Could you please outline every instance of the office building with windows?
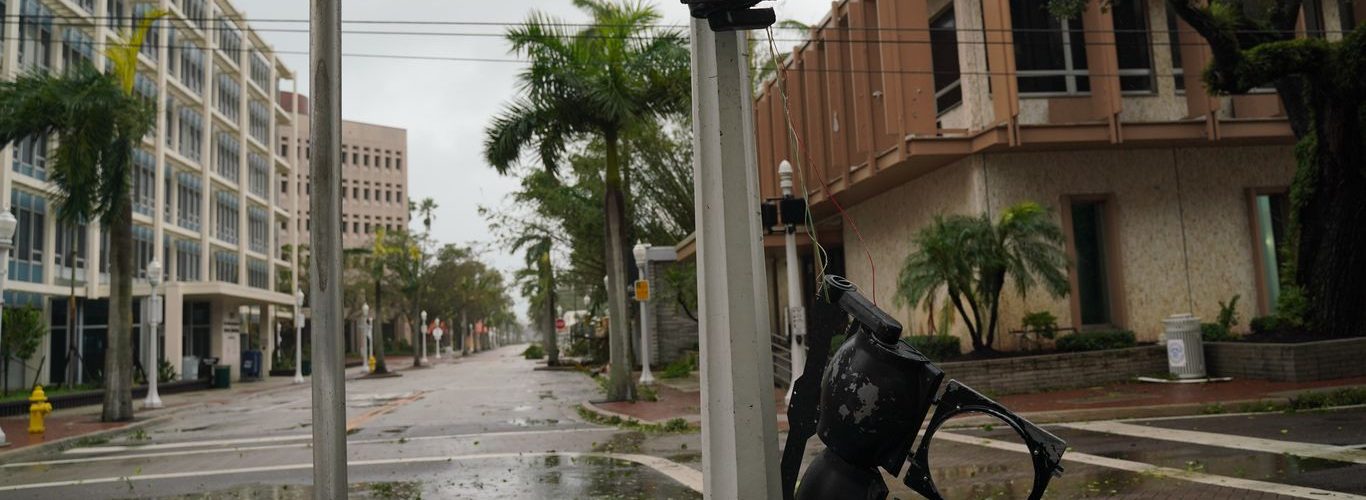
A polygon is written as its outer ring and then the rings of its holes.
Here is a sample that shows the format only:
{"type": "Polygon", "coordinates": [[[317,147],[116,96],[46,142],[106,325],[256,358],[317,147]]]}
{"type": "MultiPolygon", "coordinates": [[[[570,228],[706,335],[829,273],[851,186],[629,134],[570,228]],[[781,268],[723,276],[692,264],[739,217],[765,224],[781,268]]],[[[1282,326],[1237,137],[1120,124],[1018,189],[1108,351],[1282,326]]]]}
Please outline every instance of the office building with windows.
{"type": "MultiPolygon", "coordinates": [[[[195,375],[201,359],[216,358],[239,378],[244,352],[261,351],[267,371],[276,348],[276,320],[293,317],[294,263],[279,251],[280,243],[298,238],[288,231],[294,210],[291,197],[281,196],[275,186],[292,178],[294,159],[277,153],[277,137],[294,126],[292,114],[276,104],[281,82],[295,78],[265,42],[242,21],[243,15],[227,0],[1,0],[6,19],[0,71],[7,79],[29,70],[60,72],[79,63],[109,68],[104,48],[125,39],[148,13],[160,8],[170,13],[155,24],[140,53],[134,91],[160,106],[155,129],[134,153],[132,181],[134,262],[138,275],[134,287],[137,373],[155,370],[141,348],[157,337],[162,355],[182,378],[195,375]],[[152,258],[163,263],[163,324],[159,336],[146,327],[149,286],[144,273],[152,258]]],[[[36,136],[13,145],[0,158],[3,201],[20,220],[5,293],[6,307],[32,306],[43,310],[52,330],[29,363],[12,363],[9,380],[15,388],[35,380],[48,383],[98,383],[102,377],[109,314],[108,231],[95,221],[74,226],[58,224],[47,171],[56,140],[36,136]]]]}
{"type": "MultiPolygon", "coordinates": [[[[1079,18],[1061,21],[1048,13],[1044,0],[841,0],[782,64],[787,100],[774,79],[762,83],[755,97],[757,174],[764,199],[780,198],[777,169],[784,159],[801,169],[821,242],[830,252],[829,272],[846,275],[915,334],[929,334],[929,312],[894,302],[899,273],[919,231],[941,214],[987,215],[994,220],[1013,204],[1032,200],[1048,208],[1065,233],[1070,294],[1057,300],[1038,290],[1023,299],[1006,284],[997,348],[1015,349],[1022,318],[1028,312],[1049,311],[1063,327],[1132,329],[1140,341],[1158,341],[1168,315],[1190,312],[1212,322],[1221,302],[1240,295],[1239,312],[1245,320],[1273,312],[1278,298],[1278,244],[1284,237],[1290,184],[1295,170],[1294,138],[1277,95],[1270,89],[1237,96],[1210,96],[1200,77],[1210,57],[1207,43],[1157,0],[1108,3],[1090,0],[1079,18]],[[835,196],[853,225],[841,218],[829,196],[835,196]],[[800,139],[802,155],[788,137],[789,129],[800,139]]],[[[1300,36],[1338,39],[1366,18],[1366,2],[1305,0],[1300,36]]],[[[782,234],[770,234],[767,240],[775,354],[787,353],[782,234]]],[[[814,283],[809,239],[803,234],[802,268],[806,283],[814,283]]],[[[682,257],[693,255],[693,240],[678,245],[682,257]]],[[[969,349],[961,322],[953,331],[969,349]]]]}

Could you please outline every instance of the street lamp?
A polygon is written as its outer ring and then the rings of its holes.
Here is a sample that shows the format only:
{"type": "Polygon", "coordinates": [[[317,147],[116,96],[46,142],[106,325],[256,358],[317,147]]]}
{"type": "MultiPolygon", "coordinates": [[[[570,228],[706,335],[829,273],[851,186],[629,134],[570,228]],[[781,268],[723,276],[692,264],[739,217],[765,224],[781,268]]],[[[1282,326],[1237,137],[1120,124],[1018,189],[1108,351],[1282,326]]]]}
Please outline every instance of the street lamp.
{"type": "Polygon", "coordinates": [[[362,305],[362,315],[361,322],[365,344],[364,357],[362,363],[365,367],[365,371],[370,371],[369,362],[373,355],[373,349],[371,331],[370,315],[368,301],[362,305]]]}
{"type": "Polygon", "coordinates": [[[304,382],[302,371],[302,331],[304,320],[304,315],[302,309],[305,298],[304,291],[296,289],[296,313],[295,322],[296,330],[295,353],[295,371],[293,383],[298,384],[304,382]]]}
{"type": "Polygon", "coordinates": [[[427,312],[424,310],[420,312],[421,322],[421,345],[422,355],[419,362],[423,365],[427,364],[427,350],[425,342],[426,336],[430,329],[427,323],[427,312]]]}
{"type": "Polygon", "coordinates": [[[648,303],[649,298],[648,271],[648,247],[639,241],[633,250],[642,286],[637,286],[637,299],[640,304],[641,341],[640,348],[642,363],[642,374],[640,380],[640,384],[652,384],[654,380],[650,368],[648,303]]]}
{"type": "Polygon", "coordinates": [[[148,281],[150,285],[149,325],[151,329],[151,336],[149,344],[150,361],[148,365],[147,378],[149,386],[144,402],[144,408],[163,408],[158,392],[159,362],[158,344],[161,313],[158,294],[158,288],[162,280],[162,268],[160,262],[154,258],[147,266],[146,272],[148,281]]]}
{"type": "MultiPolygon", "coordinates": [[[[13,245],[13,239],[18,223],[14,215],[7,209],[0,212],[0,315],[3,314],[4,305],[3,292],[7,276],[9,255],[13,245]]],[[[5,447],[10,445],[4,433],[0,429],[0,447],[5,447]]]]}
{"type": "Polygon", "coordinates": [[[436,344],[436,355],[437,359],[441,359],[442,355],[442,350],[441,339],[444,333],[441,327],[441,323],[438,317],[435,322],[435,326],[432,331],[436,344]]]}
{"type": "MultiPolygon", "coordinates": [[[[799,265],[796,246],[796,223],[783,217],[785,226],[785,248],[788,309],[788,322],[790,342],[790,368],[791,380],[784,400],[790,403],[793,389],[797,380],[804,373],[806,353],[805,339],[806,329],[801,280],[799,274],[799,265]]],[[[785,159],[779,166],[780,187],[785,201],[793,199],[793,166],[785,159]]]]}

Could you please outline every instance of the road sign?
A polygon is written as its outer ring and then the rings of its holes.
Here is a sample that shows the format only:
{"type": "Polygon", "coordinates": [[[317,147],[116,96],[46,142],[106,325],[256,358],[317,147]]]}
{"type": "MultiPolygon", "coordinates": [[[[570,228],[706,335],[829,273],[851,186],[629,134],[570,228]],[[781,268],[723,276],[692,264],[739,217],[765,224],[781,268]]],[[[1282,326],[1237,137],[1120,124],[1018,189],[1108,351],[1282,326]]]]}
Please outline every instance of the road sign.
{"type": "Polygon", "coordinates": [[[556,330],[561,332],[565,330],[566,326],[565,320],[561,318],[555,319],[555,326],[556,330]]]}
{"type": "Polygon", "coordinates": [[[635,281],[635,300],[642,302],[650,300],[650,286],[648,280],[642,280],[644,279],[635,281]]]}

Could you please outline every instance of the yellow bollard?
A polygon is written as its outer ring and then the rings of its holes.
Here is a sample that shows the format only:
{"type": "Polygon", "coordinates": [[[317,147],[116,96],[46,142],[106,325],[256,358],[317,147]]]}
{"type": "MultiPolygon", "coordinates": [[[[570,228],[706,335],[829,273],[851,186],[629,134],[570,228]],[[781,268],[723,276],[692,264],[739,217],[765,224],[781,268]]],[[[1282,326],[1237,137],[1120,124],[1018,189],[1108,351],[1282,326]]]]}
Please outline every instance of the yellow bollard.
{"type": "Polygon", "coordinates": [[[35,387],[29,399],[31,403],[30,410],[30,422],[28,430],[29,434],[41,434],[45,433],[45,428],[44,419],[46,415],[52,412],[52,407],[47,398],[41,385],[35,387]]]}
{"type": "Polygon", "coordinates": [[[368,358],[368,362],[369,372],[372,373],[374,372],[376,363],[376,358],[372,355],[368,358]]]}

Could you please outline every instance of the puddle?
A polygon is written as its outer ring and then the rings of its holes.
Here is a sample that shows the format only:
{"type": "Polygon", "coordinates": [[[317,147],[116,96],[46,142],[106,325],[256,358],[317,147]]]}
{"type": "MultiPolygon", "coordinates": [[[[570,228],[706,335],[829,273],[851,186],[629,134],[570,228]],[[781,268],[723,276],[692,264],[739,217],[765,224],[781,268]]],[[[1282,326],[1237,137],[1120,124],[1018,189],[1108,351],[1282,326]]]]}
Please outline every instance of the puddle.
{"type": "Polygon", "coordinates": [[[517,412],[526,412],[535,409],[535,407],[530,405],[524,405],[515,407],[510,411],[517,412]]]}
{"type": "Polygon", "coordinates": [[[592,451],[597,452],[622,453],[635,453],[641,451],[641,445],[645,439],[645,434],[638,432],[625,432],[612,435],[610,439],[606,442],[592,444],[592,451]]]}

